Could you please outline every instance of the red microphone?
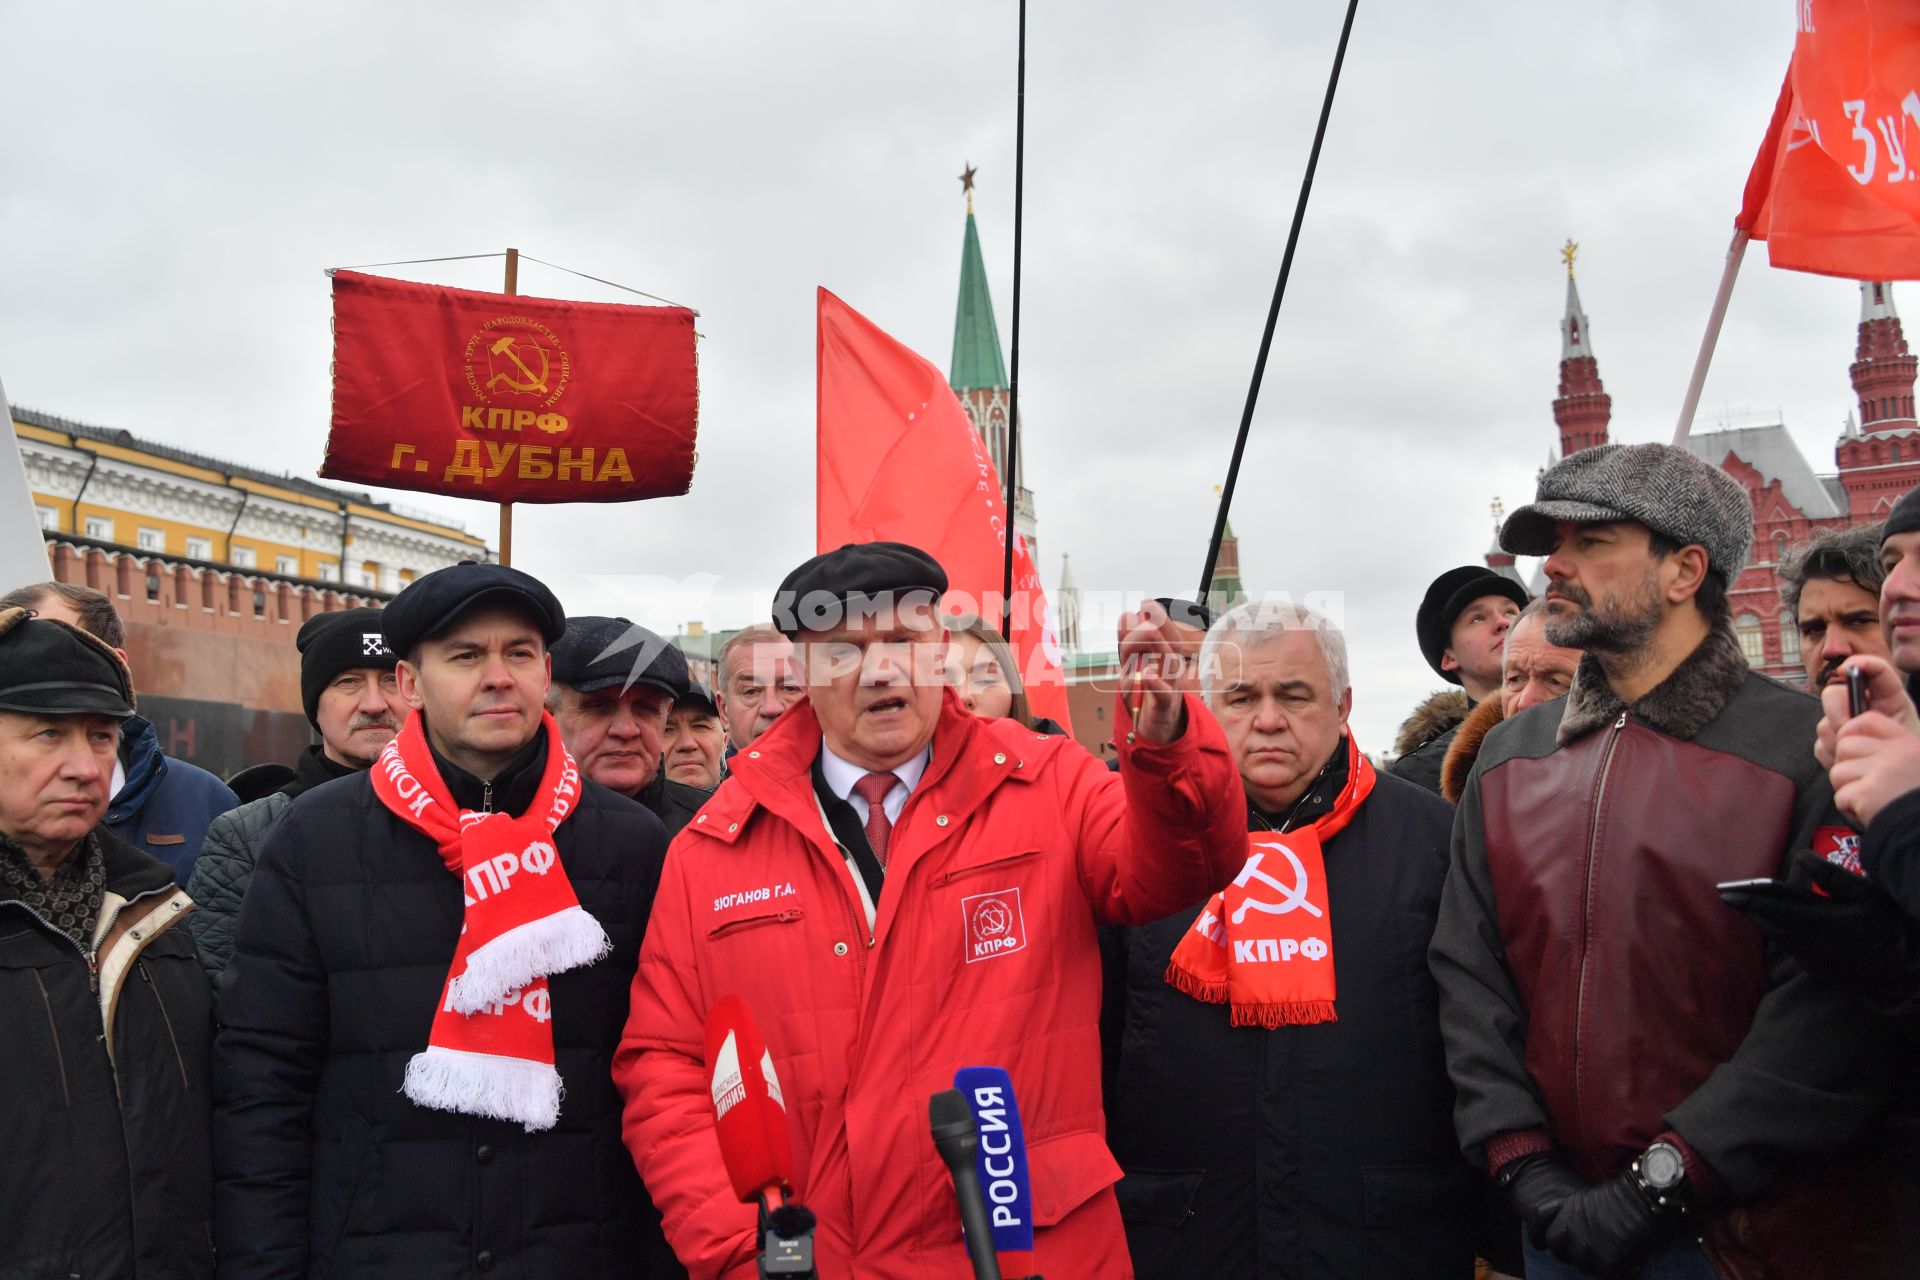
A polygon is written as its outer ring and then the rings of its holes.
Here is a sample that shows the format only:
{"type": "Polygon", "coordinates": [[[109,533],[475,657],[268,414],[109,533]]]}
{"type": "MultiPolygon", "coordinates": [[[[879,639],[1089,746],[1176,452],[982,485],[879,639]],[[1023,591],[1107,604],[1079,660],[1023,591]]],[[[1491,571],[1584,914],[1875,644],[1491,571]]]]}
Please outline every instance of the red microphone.
{"type": "Polygon", "coordinates": [[[792,1150],[788,1116],[770,1052],[746,1003],[736,994],[719,999],[708,1014],[705,1031],[705,1050],[719,1146],[733,1189],[742,1202],[760,1206],[760,1275],[813,1275],[813,1213],[791,1200],[792,1150]]]}

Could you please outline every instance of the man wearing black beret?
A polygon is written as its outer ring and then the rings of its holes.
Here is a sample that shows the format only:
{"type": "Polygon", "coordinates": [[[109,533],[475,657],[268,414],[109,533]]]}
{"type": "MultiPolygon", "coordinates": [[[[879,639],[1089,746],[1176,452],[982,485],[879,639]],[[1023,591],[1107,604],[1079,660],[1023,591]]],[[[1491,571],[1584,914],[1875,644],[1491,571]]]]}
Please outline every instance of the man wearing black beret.
{"type": "Polygon", "coordinates": [[[210,994],[183,922],[193,905],[167,865],[117,838],[104,824],[121,725],[135,712],[130,674],[112,648],[76,628],[14,608],[0,610],[0,1021],[7,1043],[0,1055],[0,1131],[8,1143],[0,1171],[0,1275],[212,1277],[207,1225],[210,1193],[207,1118],[210,994]]]}
{"type": "Polygon", "coordinates": [[[681,830],[711,795],[711,789],[671,781],[662,770],[665,722],[675,702],[686,694],[691,682],[684,655],[662,637],[623,618],[578,616],[568,619],[565,634],[553,651],[553,682],[547,701],[567,746],[587,777],[642,804],[660,818],[670,837],[681,830]]]}
{"type": "Polygon", "coordinates": [[[215,1056],[216,1240],[223,1279],[325,1274],[336,1278],[508,1274],[641,1280],[680,1275],[622,1142],[611,1065],[666,842],[652,814],[582,776],[546,706],[552,646],[566,627],[560,603],[538,579],[501,565],[462,564],[422,576],[387,605],[380,621],[409,718],[368,770],[328,782],[297,798],[269,833],[243,907],[223,987],[215,1056]]]}
{"type": "Polygon", "coordinates": [[[948,576],[926,552],[900,543],[871,543],[823,553],[792,571],[774,598],[773,622],[795,641],[808,694],[735,758],[729,778],[676,841],[651,922],[615,1075],[626,1097],[626,1134],[679,1253],[698,1274],[746,1274],[755,1253],[755,1212],[736,1203],[716,1151],[702,1028],[715,1000],[734,992],[756,1011],[795,1126],[796,1183],[818,1215],[819,1274],[934,1275],[966,1273],[951,1190],[926,1134],[927,1099],[967,1064],[994,1063],[1011,1072],[1033,1164],[1033,1202],[1044,1207],[1032,1269],[1050,1275],[1120,1275],[1129,1264],[1113,1183],[1120,1173],[1102,1137],[1098,923],[1151,921],[1205,900],[1248,861],[1243,788],[1220,727],[1197,697],[1177,691],[1164,664],[1176,647],[1160,608],[1123,618],[1119,651],[1129,682],[1117,704],[1122,766],[1116,776],[1070,739],[968,714],[942,676],[948,640],[939,609],[948,576]]]}
{"type": "Polygon", "coordinates": [[[1416,613],[1416,635],[1422,655],[1438,676],[1460,688],[1433,694],[1402,724],[1395,746],[1398,756],[1388,771],[1439,794],[1442,765],[1456,734],[1473,707],[1500,692],[1505,635],[1530,598],[1523,585],[1482,566],[1461,566],[1442,573],[1430,584],[1416,613]]]}
{"type": "Polygon", "coordinates": [[[306,621],[297,633],[303,706],[321,740],[301,753],[290,780],[271,793],[220,816],[210,826],[187,887],[198,908],[189,921],[201,960],[217,991],[233,945],[234,927],[266,834],[297,796],[327,781],[366,769],[399,729],[408,711],[397,690],[397,658],[385,643],[379,608],[357,608],[318,614],[306,621]]]}

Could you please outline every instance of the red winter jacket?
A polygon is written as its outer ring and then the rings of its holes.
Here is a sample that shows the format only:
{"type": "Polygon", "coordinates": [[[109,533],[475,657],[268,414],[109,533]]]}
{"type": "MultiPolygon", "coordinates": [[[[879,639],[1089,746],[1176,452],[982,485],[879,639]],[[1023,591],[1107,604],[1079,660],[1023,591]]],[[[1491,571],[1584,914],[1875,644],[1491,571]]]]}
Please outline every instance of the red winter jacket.
{"type": "Polygon", "coordinates": [[[1102,980],[1095,923],[1152,921],[1197,903],[1229,881],[1245,860],[1244,791],[1218,725],[1197,699],[1187,698],[1188,729],[1173,745],[1122,747],[1123,771],[1114,774],[1069,739],[1038,735],[1010,720],[977,720],[946,694],[928,768],[901,812],[871,936],[850,866],[829,833],[810,781],[822,734],[809,704],[797,704],[733,763],[731,778],[671,846],[636,975],[630,1018],[613,1070],[625,1098],[624,1137],[664,1218],[669,1240],[696,1279],[753,1275],[755,1213],[735,1199],[720,1157],[703,1054],[703,1020],[721,996],[742,995],[765,1033],[791,1115],[798,1197],[818,1214],[818,1273],[860,1280],[967,1275],[952,1185],[928,1134],[928,1102],[965,1065],[1001,1065],[1011,1073],[1028,1140],[1038,1236],[1035,1270],[1055,1280],[1132,1274],[1112,1185],[1121,1174],[1104,1141],[1098,1025],[1102,980]]]}

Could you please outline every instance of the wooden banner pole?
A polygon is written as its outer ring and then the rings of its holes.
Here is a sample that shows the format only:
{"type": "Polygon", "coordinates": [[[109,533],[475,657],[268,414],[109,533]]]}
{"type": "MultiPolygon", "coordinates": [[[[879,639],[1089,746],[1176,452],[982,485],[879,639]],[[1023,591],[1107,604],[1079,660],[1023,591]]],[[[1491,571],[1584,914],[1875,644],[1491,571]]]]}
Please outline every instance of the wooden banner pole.
{"type": "MultiPolygon", "coordinates": [[[[513,503],[503,501],[499,506],[499,547],[498,562],[502,565],[510,565],[512,552],[512,521],[513,503]]],[[[517,248],[508,247],[505,256],[504,294],[516,296],[519,255],[517,248]]]]}

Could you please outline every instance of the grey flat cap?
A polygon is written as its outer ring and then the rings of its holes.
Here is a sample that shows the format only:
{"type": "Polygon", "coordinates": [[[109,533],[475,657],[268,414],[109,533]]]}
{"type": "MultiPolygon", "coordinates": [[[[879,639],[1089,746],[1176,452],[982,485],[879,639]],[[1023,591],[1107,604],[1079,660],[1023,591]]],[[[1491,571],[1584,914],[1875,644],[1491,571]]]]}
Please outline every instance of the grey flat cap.
{"type": "Polygon", "coordinates": [[[1747,492],[1724,471],[1679,448],[1662,444],[1609,445],[1577,451],[1540,475],[1536,500],[1510,514],[1500,531],[1500,546],[1512,554],[1542,556],[1552,553],[1557,522],[1587,523],[1632,520],[1683,545],[1699,544],[1707,551],[1710,565],[1731,585],[1746,564],[1753,534],[1753,511],[1747,492]]]}

